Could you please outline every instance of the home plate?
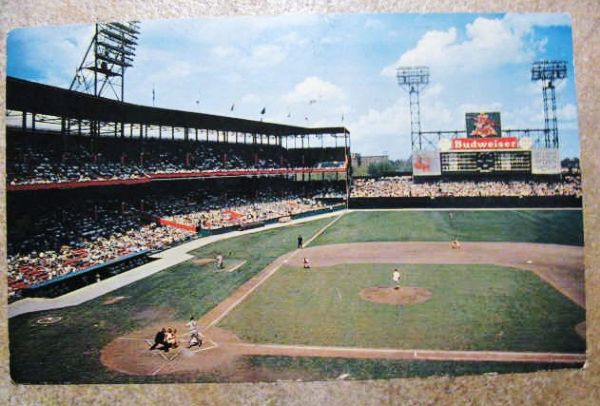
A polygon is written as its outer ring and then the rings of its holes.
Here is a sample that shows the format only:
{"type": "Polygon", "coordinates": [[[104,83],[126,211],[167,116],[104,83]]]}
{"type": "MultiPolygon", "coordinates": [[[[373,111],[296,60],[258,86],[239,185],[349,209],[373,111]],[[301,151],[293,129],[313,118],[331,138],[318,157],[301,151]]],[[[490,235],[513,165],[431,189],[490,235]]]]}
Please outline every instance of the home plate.
{"type": "MultiPolygon", "coordinates": [[[[177,350],[176,349],[174,355],[173,355],[169,357],[163,350],[157,349],[159,357],[160,356],[167,361],[171,361],[175,359],[179,354],[181,351],[181,349],[177,350]]],[[[145,343],[147,344],[149,348],[151,348],[153,344],[150,340],[146,339],[145,338],[145,343]]],[[[152,352],[154,353],[154,349],[152,352]]]]}

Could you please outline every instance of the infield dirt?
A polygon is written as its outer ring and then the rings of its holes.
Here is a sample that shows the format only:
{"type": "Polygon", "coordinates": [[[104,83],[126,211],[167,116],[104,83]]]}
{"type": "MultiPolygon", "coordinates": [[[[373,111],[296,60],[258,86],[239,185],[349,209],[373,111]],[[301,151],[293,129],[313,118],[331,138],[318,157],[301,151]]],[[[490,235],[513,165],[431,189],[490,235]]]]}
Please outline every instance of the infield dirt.
{"type": "MultiPolygon", "coordinates": [[[[166,360],[155,352],[148,350],[147,340],[152,338],[157,330],[166,325],[186,332],[185,322],[168,318],[146,328],[115,339],[102,349],[101,361],[106,367],[126,374],[139,375],[202,373],[237,376],[243,371],[244,380],[253,374],[240,366],[244,355],[270,355],[419,360],[426,359],[444,360],[521,361],[578,363],[585,360],[585,354],[477,351],[450,351],[303,346],[244,343],[232,333],[214,326],[284,264],[301,267],[303,257],[309,257],[314,268],[347,263],[400,263],[445,264],[494,264],[532,271],[582,308],[585,302],[583,278],[583,247],[546,244],[518,243],[485,243],[481,242],[463,243],[460,250],[452,250],[448,243],[434,242],[385,243],[361,243],[318,246],[290,252],[278,258],[262,271],[241,286],[227,298],[200,319],[199,325],[206,338],[215,345],[197,353],[182,348],[179,354],[171,360],[166,360]]],[[[179,336],[185,344],[185,336],[179,336]]]]}

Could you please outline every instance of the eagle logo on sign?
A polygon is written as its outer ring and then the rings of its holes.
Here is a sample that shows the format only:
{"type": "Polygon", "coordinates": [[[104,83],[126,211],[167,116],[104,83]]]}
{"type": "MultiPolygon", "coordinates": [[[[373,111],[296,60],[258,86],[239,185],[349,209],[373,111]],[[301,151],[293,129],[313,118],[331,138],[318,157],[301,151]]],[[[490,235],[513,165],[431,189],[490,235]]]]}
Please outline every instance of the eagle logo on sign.
{"type": "Polygon", "coordinates": [[[497,127],[497,123],[489,117],[487,113],[480,113],[474,119],[474,123],[475,129],[469,134],[472,136],[483,137],[481,138],[497,136],[498,134],[495,127],[497,127]]]}

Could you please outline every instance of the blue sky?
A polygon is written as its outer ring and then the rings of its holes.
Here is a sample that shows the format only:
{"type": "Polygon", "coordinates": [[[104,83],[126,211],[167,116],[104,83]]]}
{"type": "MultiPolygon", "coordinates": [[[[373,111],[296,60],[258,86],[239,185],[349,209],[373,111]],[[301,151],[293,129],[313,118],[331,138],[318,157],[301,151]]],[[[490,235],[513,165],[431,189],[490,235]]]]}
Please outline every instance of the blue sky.
{"type": "MultiPolygon", "coordinates": [[[[422,130],[446,130],[465,129],[464,113],[474,111],[501,111],[503,128],[543,128],[543,112],[541,86],[530,81],[531,62],[542,59],[562,59],[568,62],[568,78],[557,87],[561,157],[579,156],[579,147],[570,19],[566,14],[337,14],[327,15],[302,14],[271,17],[226,17],[191,20],[143,21],[134,67],[127,70],[125,101],[151,106],[154,87],[157,106],[259,120],[262,107],[267,108],[263,120],[309,126],[345,126],[351,131],[353,151],[366,155],[387,152],[392,158],[407,158],[410,154],[410,124],[408,96],[396,83],[395,68],[400,66],[428,65],[432,76],[421,97],[422,130]]],[[[67,88],[93,35],[93,26],[63,26],[13,30],[8,37],[7,75],[67,88]]]]}

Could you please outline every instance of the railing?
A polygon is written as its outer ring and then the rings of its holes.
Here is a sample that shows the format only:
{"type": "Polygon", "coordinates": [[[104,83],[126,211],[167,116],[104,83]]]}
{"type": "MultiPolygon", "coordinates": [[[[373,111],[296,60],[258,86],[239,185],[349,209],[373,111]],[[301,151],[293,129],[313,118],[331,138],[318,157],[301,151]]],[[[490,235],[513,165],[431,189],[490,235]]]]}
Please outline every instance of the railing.
{"type": "Polygon", "coordinates": [[[347,169],[347,165],[336,168],[288,168],[266,169],[252,169],[214,170],[191,172],[161,173],[148,174],[141,178],[121,179],[113,179],[80,181],[49,183],[43,183],[12,185],[7,185],[8,192],[17,191],[44,190],[51,189],[65,189],[100,186],[106,186],[138,184],[161,180],[203,178],[224,177],[245,177],[265,176],[318,173],[344,173],[347,169]]]}
{"type": "Polygon", "coordinates": [[[22,292],[23,296],[32,297],[55,297],[90,284],[96,282],[97,278],[104,279],[126,271],[132,268],[127,265],[133,265],[137,266],[137,262],[148,262],[147,255],[152,251],[148,250],[145,250],[126,255],[112,260],[61,276],[41,282],[24,289],[22,292]]]}

